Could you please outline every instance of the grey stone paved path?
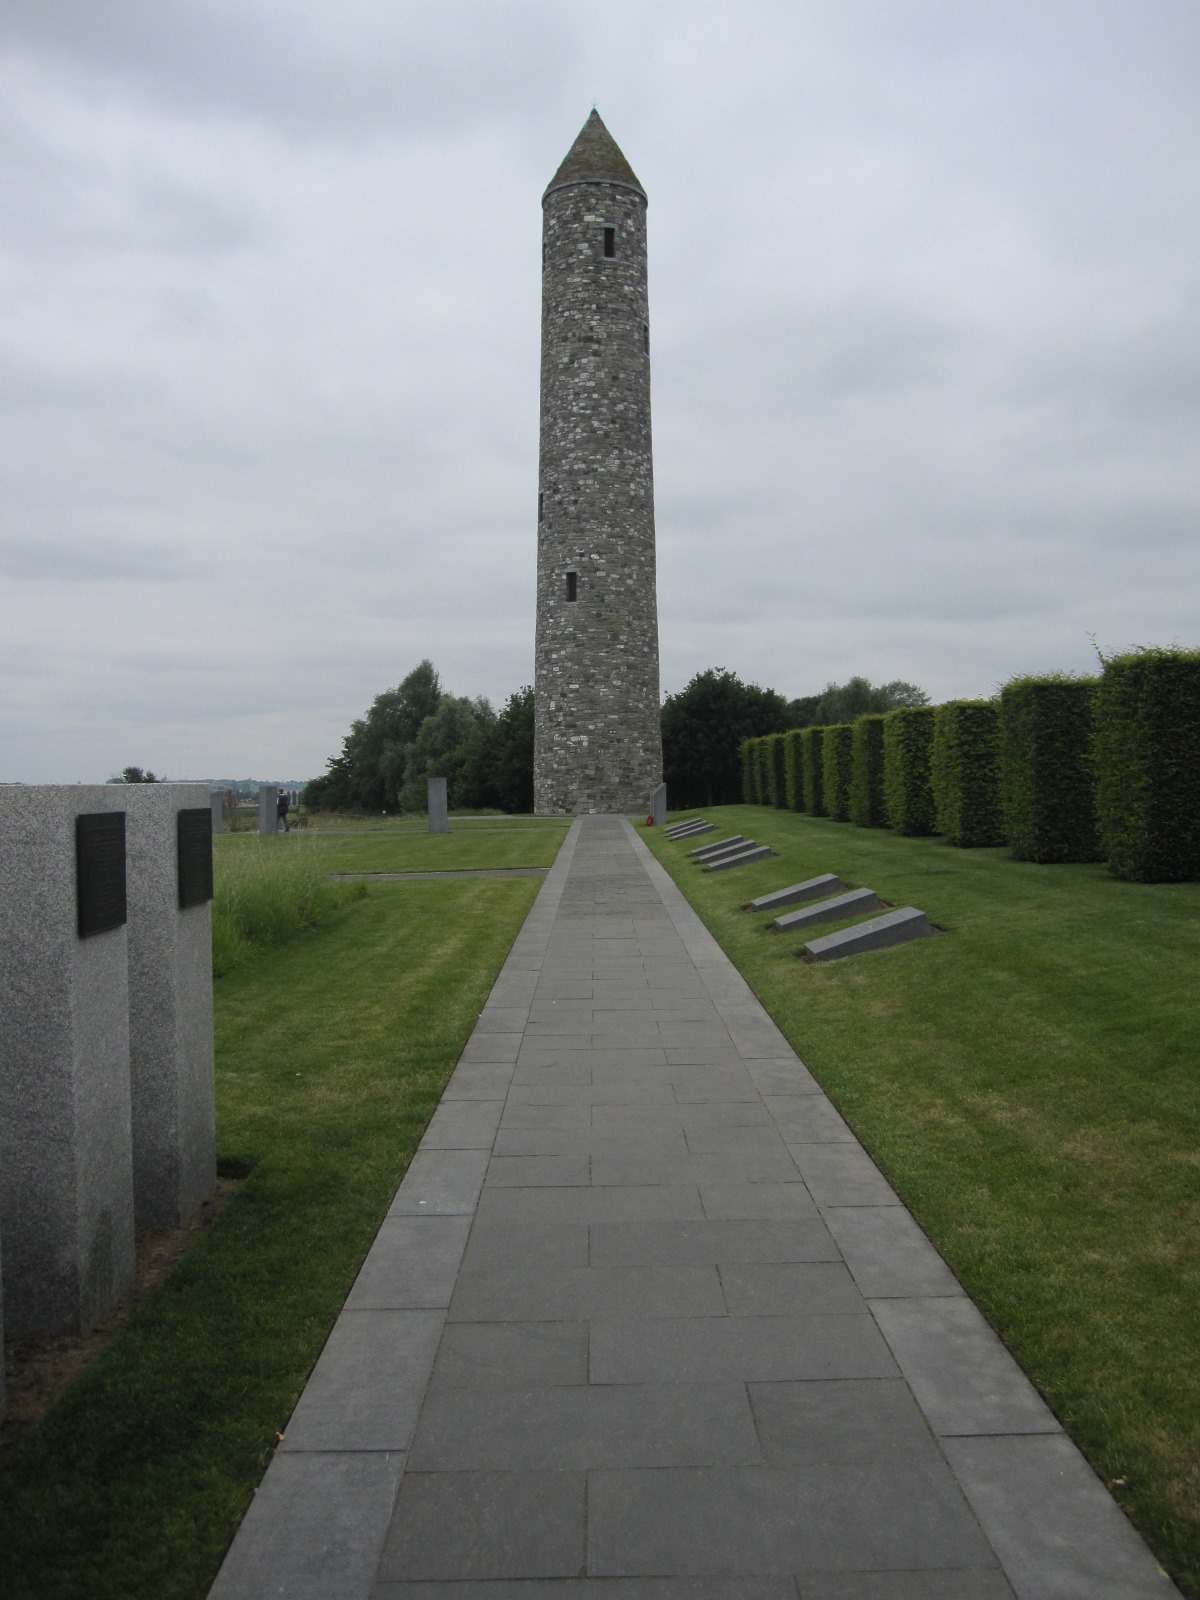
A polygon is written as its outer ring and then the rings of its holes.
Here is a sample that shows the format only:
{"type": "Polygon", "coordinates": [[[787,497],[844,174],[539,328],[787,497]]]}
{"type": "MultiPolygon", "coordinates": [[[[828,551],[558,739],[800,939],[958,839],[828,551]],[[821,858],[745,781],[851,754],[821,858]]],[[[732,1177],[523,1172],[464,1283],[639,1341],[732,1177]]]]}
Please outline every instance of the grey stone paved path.
{"type": "Polygon", "coordinates": [[[899,1600],[1158,1600],[1177,1593],[713,940],[625,822],[593,817],[575,823],[505,966],[212,1592],[214,1600],[569,1600],[899,1600]]]}

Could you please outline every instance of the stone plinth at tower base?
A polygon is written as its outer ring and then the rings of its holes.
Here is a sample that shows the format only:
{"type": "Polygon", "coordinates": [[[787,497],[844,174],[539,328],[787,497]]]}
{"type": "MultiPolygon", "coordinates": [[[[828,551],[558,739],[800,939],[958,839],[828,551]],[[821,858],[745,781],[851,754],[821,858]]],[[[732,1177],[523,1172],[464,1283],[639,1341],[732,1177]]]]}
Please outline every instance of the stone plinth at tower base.
{"type": "Polygon", "coordinates": [[[0,1230],[6,1334],[11,1338],[86,1331],[115,1303],[132,1277],[135,1262],[129,1058],[125,852],[126,786],[0,786],[0,1230]]]}
{"type": "Polygon", "coordinates": [[[212,815],[207,787],[183,784],[132,785],[127,790],[129,1016],[131,1098],[135,1219],[139,1229],[181,1226],[213,1192],[216,1184],[211,929],[212,865],[212,815]]]}

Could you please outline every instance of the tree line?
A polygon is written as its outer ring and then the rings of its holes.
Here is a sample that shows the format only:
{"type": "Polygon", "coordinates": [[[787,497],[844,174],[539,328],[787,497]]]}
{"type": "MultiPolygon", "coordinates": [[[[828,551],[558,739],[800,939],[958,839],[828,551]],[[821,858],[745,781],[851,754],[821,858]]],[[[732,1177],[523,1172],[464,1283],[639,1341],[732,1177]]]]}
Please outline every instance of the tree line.
{"type": "MultiPolygon", "coordinates": [[[[302,800],[313,809],[373,812],[425,810],[427,777],[446,776],[449,807],[532,812],[534,697],[530,686],[516,691],[497,712],[485,697],[461,698],[445,692],[433,663],[424,659],[395,687],[377,696],[363,717],[354,721],[338,755],[328,760],[326,773],[308,784],[302,800]]],[[[929,704],[920,688],[898,680],[877,686],[861,675],[840,686],[830,682],[822,693],[790,700],[776,691],[746,682],[722,667],[699,672],[681,691],[666,698],[662,710],[664,774],[671,806],[733,804],[741,798],[741,742],[802,726],[825,726],[851,721],[862,713],[929,704]]]]}
{"type": "Polygon", "coordinates": [[[443,690],[436,667],[426,658],[396,686],[377,696],[363,717],[354,721],[339,754],[329,760],[325,774],[307,784],[302,801],[312,809],[368,811],[425,811],[428,776],[445,776],[450,809],[475,808],[529,813],[533,806],[533,689],[527,686],[512,694],[498,713],[485,697],[457,697],[443,690]]]}

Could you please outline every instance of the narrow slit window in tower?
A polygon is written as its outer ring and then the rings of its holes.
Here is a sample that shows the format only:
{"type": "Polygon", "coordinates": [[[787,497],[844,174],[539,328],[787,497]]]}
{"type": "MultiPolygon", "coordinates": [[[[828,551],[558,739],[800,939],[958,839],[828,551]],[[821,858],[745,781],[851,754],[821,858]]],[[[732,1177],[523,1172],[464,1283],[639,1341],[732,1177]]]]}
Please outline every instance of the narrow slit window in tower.
{"type": "Polygon", "coordinates": [[[577,599],[577,573],[574,571],[566,571],[566,597],[568,602],[575,602],[577,599]]]}
{"type": "Polygon", "coordinates": [[[538,522],[542,523],[544,515],[544,493],[539,491],[538,498],[538,522]]]}
{"type": "Polygon", "coordinates": [[[615,258],[616,252],[615,226],[605,226],[603,231],[604,241],[604,257],[609,258],[615,258]]]}
{"type": "Polygon", "coordinates": [[[650,344],[648,323],[643,323],[643,340],[645,353],[649,354],[650,344]]]}

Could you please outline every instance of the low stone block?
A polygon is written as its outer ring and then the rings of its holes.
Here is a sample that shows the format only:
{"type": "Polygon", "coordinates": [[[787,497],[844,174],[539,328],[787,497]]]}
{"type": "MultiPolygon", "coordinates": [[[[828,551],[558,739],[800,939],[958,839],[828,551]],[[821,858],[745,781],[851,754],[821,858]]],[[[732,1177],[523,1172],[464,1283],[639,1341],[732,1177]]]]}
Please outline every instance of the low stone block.
{"type": "Polygon", "coordinates": [[[449,833],[447,791],[447,781],[445,776],[427,778],[427,803],[428,829],[429,833],[444,834],[449,833]]]}
{"type": "Polygon", "coordinates": [[[258,831],[261,836],[275,836],[278,832],[278,792],[274,785],[259,785],[259,820],[258,831]]]}
{"type": "Polygon", "coordinates": [[[211,829],[213,836],[225,832],[224,819],[224,791],[218,790],[210,791],[211,829]]]}
{"type": "Polygon", "coordinates": [[[119,1298],[134,1271],[134,1220],[129,1063],[127,902],[125,813],[130,786],[2,786],[0,790],[0,1094],[0,1228],[3,1234],[4,1313],[8,1338],[87,1332],[119,1298]]]}
{"type": "Polygon", "coordinates": [[[734,849],[748,847],[754,842],[746,840],[743,835],[735,835],[723,840],[696,847],[688,853],[690,858],[700,862],[709,859],[713,856],[734,849]]]}
{"type": "Polygon", "coordinates": [[[845,888],[837,874],[827,873],[795,885],[756,898],[747,903],[746,909],[756,912],[781,909],[787,906],[816,900],[845,888]]]}
{"type": "Polygon", "coordinates": [[[800,953],[803,959],[814,962],[832,960],[929,936],[934,932],[925,913],[913,907],[905,907],[858,925],[809,942],[800,953]]]}
{"type": "Polygon", "coordinates": [[[844,920],[862,913],[881,908],[876,892],[868,888],[860,888],[776,918],[772,924],[773,931],[782,932],[794,931],[827,921],[844,920]]]}
{"type": "Polygon", "coordinates": [[[763,846],[748,849],[732,855],[723,856],[704,865],[703,870],[707,873],[750,864],[773,857],[774,853],[770,847],[763,846]]]}

